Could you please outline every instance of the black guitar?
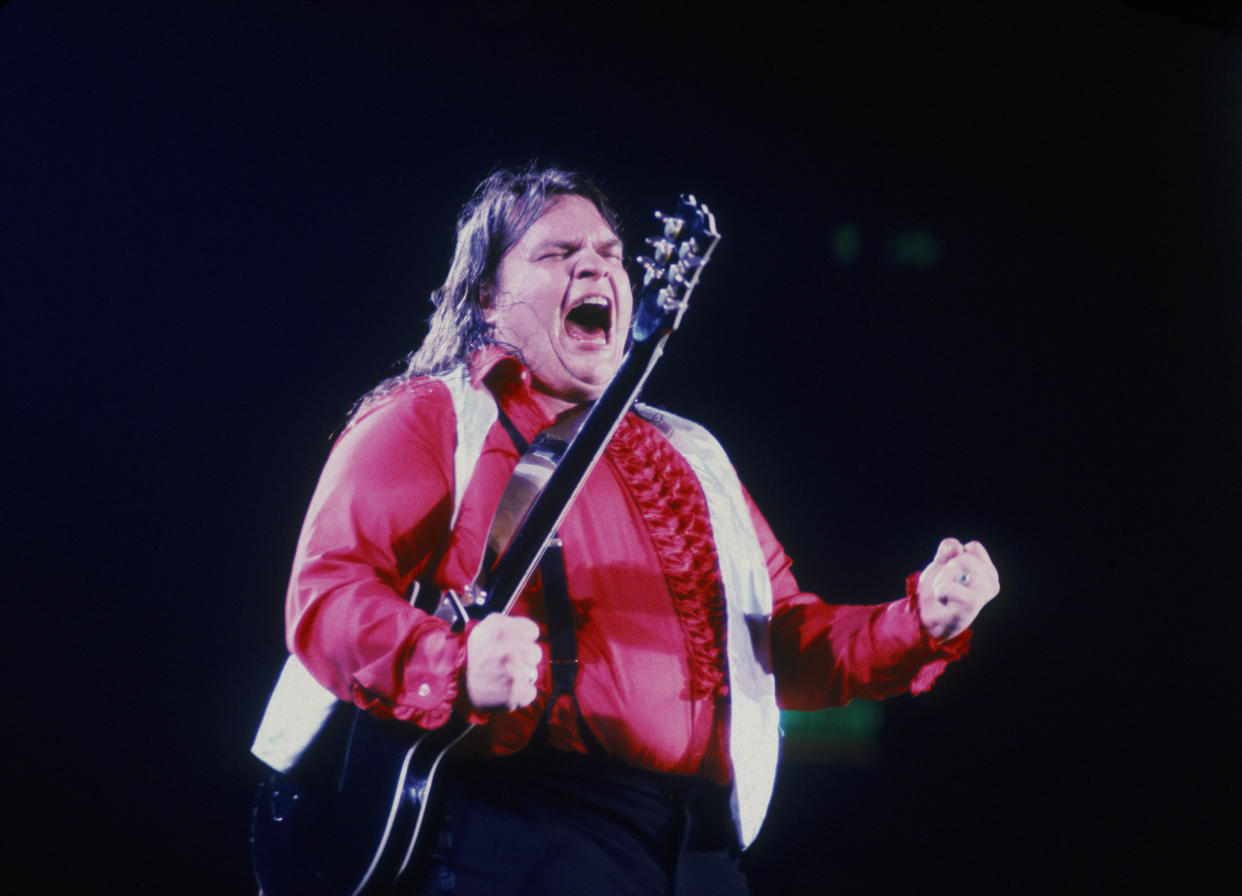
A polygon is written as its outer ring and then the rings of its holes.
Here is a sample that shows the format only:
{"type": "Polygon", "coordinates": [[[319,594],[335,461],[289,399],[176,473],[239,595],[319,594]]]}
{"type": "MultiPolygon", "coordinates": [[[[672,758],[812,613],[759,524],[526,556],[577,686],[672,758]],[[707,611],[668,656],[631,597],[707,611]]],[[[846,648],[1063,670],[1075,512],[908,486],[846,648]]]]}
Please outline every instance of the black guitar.
{"type": "MultiPolygon", "coordinates": [[[[255,873],[265,896],[356,896],[386,892],[413,867],[430,825],[432,789],[446,754],[473,727],[456,717],[439,729],[426,732],[406,722],[381,719],[342,701],[291,773],[272,772],[262,784],[252,815],[251,842],[255,873]]],[[[547,471],[547,479],[529,487],[525,513],[493,524],[485,570],[463,595],[445,593],[434,612],[457,627],[493,612],[507,612],[533,573],[577,493],[653,369],[671,332],[678,327],[690,294],[719,237],[711,212],[689,195],[681,198],[673,214],[656,213],[662,232],[648,240],[650,256],[636,259],[644,277],[636,295],[630,347],[612,382],[596,402],[559,433],[545,432],[525,458],[547,471]]]]}

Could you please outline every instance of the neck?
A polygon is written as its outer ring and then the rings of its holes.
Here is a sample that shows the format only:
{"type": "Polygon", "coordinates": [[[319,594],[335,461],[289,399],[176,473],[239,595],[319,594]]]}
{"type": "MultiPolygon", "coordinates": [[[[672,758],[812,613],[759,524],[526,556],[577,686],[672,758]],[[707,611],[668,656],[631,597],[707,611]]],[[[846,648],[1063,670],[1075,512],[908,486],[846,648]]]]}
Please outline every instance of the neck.
{"type": "Polygon", "coordinates": [[[532,382],[531,389],[534,400],[550,419],[555,419],[570,411],[581,409],[592,402],[586,401],[574,401],[561,397],[549,392],[538,382],[532,382]]]}

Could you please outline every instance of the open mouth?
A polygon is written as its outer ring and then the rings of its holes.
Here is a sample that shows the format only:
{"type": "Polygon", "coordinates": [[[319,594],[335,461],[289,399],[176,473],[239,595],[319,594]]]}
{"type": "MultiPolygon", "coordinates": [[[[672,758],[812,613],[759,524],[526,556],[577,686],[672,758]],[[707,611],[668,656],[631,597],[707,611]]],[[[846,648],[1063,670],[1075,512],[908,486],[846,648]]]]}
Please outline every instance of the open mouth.
{"type": "Polygon", "coordinates": [[[609,341],[612,319],[612,311],[610,302],[604,296],[593,295],[585,297],[567,312],[564,319],[564,328],[567,335],[579,342],[605,344],[609,341]]]}

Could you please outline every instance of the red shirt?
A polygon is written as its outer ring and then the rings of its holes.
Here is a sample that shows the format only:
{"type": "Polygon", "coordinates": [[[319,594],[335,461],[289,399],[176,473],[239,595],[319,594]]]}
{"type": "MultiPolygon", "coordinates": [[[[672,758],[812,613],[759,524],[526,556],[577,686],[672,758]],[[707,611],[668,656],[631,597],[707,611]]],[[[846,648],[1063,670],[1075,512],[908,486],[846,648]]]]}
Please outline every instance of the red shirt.
{"type": "MultiPolygon", "coordinates": [[[[289,645],[313,675],[341,698],[430,729],[445,723],[454,707],[482,723],[471,738],[471,750],[504,754],[526,745],[551,689],[545,655],[539,700],[519,711],[471,714],[464,696],[465,635],[412,607],[404,599],[411,582],[432,580],[440,588],[462,589],[475,578],[495,507],[519,456],[499,423],[488,434],[447,545],[443,545],[453,508],[455,417],[448,389],[434,378],[412,380],[364,408],[346,428],[331,452],[307,514],[295,557],[286,606],[289,645]],[[434,571],[427,568],[437,554],[443,556],[434,571]]],[[[645,466],[624,452],[663,437],[633,416],[591,474],[560,529],[578,640],[580,669],[575,692],[587,723],[609,753],[639,767],[730,780],[726,746],[727,682],[719,678],[722,626],[709,588],[686,594],[684,582],[668,570],[678,538],[656,531],[676,509],[654,504],[636,480],[645,466]]],[[[786,555],[747,495],[749,508],[773,587],[772,655],[779,702],[788,709],[816,709],[928,687],[947,662],[962,653],[964,635],[941,645],[925,633],[911,598],[876,606],[833,606],[799,590],[786,555]]],[[[489,389],[527,440],[552,422],[535,399],[526,369],[493,349],[476,358],[474,384],[489,389]]],[[[583,750],[567,701],[560,701],[549,731],[552,746],[583,750]]],[[[544,624],[541,594],[530,587],[513,610],[544,624]]],[[[691,498],[699,488],[690,473],[691,498]]]]}

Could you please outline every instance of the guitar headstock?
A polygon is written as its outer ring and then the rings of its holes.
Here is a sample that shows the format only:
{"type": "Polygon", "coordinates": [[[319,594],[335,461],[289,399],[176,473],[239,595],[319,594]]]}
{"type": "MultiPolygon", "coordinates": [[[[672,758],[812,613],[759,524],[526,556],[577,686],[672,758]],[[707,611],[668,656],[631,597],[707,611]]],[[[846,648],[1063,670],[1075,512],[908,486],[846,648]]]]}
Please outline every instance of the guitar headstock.
{"type": "Polygon", "coordinates": [[[661,233],[645,240],[650,247],[650,257],[639,256],[635,262],[645,273],[635,295],[635,310],[631,335],[634,342],[643,342],[654,335],[670,332],[678,326],[687,306],[688,299],[719,238],[714,217],[706,205],[701,204],[691,195],[682,195],[673,214],[656,211],[655,216],[661,223],[661,233]]]}

